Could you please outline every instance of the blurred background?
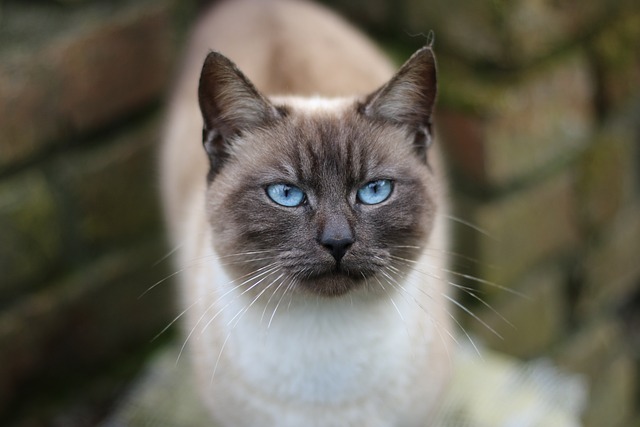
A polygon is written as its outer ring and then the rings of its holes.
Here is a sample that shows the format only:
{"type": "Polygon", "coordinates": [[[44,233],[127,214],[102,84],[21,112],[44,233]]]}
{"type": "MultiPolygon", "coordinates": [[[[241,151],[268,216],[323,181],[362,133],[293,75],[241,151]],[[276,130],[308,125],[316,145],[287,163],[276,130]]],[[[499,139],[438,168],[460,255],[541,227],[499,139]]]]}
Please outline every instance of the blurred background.
{"type": "MultiPolygon", "coordinates": [[[[513,324],[513,328],[473,296],[459,295],[465,305],[502,336],[502,340],[475,319],[461,312],[464,326],[494,349],[525,359],[548,357],[567,370],[585,375],[591,386],[584,424],[588,427],[640,427],[640,12],[638,0],[324,0],[370,34],[400,63],[425,42],[428,30],[435,30],[440,89],[436,128],[449,155],[456,207],[453,222],[458,243],[454,257],[454,282],[477,289],[475,293],[513,324]]],[[[162,102],[175,72],[186,31],[203,2],[192,0],[0,0],[0,426],[93,426],[106,416],[151,354],[172,340],[172,330],[153,339],[174,317],[171,273],[157,198],[156,150],[162,119],[162,102]]]]}

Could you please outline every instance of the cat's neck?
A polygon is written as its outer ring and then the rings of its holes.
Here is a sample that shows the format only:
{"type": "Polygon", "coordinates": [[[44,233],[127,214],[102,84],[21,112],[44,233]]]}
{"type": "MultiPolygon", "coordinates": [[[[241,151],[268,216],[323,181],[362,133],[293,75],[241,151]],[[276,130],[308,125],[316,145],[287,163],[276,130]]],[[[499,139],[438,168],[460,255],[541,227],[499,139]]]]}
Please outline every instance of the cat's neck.
{"type": "Polygon", "coordinates": [[[199,280],[217,281],[209,285],[219,291],[210,295],[208,303],[216,307],[210,314],[221,313],[209,328],[209,333],[220,334],[219,339],[226,343],[222,358],[236,366],[237,372],[252,384],[265,384],[265,390],[274,391],[273,378],[300,377],[288,383],[289,390],[280,390],[282,400],[299,399],[306,393],[303,399],[325,403],[356,400],[370,392],[365,384],[381,381],[376,375],[395,375],[398,371],[396,364],[414,362],[415,357],[425,356],[415,352],[429,346],[415,346],[416,340],[427,342],[439,338],[435,321],[424,324],[425,310],[431,309],[432,301],[421,292],[424,285],[424,273],[416,270],[408,272],[406,277],[383,283],[383,279],[372,278],[373,287],[383,286],[376,292],[364,288],[340,297],[328,298],[287,288],[286,283],[276,292],[259,295],[246,291],[248,285],[237,287],[238,280],[227,276],[220,260],[208,263],[199,280]],[[371,372],[358,372],[357,365],[368,366],[371,372]],[[312,385],[314,390],[306,390],[304,385],[312,385]],[[378,354],[387,354],[387,358],[378,358],[378,354]],[[371,370],[371,363],[381,365],[371,370]]]}

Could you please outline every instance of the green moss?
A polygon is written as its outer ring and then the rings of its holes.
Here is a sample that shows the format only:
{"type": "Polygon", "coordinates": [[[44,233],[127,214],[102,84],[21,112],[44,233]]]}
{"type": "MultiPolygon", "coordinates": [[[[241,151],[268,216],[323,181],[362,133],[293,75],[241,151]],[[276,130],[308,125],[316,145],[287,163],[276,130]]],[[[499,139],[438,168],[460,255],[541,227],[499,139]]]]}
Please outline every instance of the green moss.
{"type": "Polygon", "coordinates": [[[0,234],[2,241],[0,248],[0,269],[2,276],[0,283],[0,299],[6,298],[19,290],[24,291],[24,285],[32,283],[45,275],[59,258],[62,244],[60,217],[55,205],[50,188],[42,172],[38,170],[32,170],[0,183],[0,234]]]}

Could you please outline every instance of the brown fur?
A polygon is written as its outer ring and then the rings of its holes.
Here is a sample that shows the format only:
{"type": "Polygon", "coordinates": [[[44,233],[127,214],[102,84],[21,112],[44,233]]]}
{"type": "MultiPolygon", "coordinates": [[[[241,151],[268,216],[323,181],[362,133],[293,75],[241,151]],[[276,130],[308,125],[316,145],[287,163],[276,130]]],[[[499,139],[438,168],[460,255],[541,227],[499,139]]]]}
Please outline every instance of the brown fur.
{"type": "MultiPolygon", "coordinates": [[[[215,242],[218,253],[251,252],[278,249],[283,266],[288,273],[301,279],[301,285],[325,294],[342,294],[351,287],[364,284],[364,278],[374,275],[378,269],[390,263],[392,255],[413,258],[418,254],[407,246],[421,246],[431,230],[435,208],[433,177],[412,149],[411,140],[406,131],[395,127],[385,127],[361,116],[352,104],[352,112],[342,117],[320,115],[311,117],[294,111],[280,122],[242,137],[243,149],[238,149],[208,188],[209,222],[218,238],[215,242]],[[355,235],[355,242],[342,260],[340,274],[332,278],[325,277],[335,271],[335,261],[317,241],[325,223],[333,216],[344,216],[355,235]],[[278,182],[293,183],[307,192],[310,204],[296,208],[281,207],[266,197],[265,186],[278,182]],[[356,203],[356,190],[368,182],[380,178],[394,178],[394,190],[390,198],[380,205],[370,206],[356,203]],[[330,283],[324,289],[321,282],[330,283]]],[[[249,263],[233,266],[239,276],[262,265],[249,263]]]]}
{"type": "MultiPolygon", "coordinates": [[[[162,161],[163,195],[173,242],[180,247],[179,262],[185,269],[181,282],[188,338],[197,329],[203,337],[190,343],[199,379],[215,374],[215,381],[201,383],[201,393],[213,416],[222,426],[417,426],[425,423],[446,382],[447,325],[443,252],[447,245],[446,229],[438,215],[446,208],[440,158],[431,143],[431,118],[436,91],[435,61],[430,47],[419,50],[394,76],[385,58],[355,31],[325,10],[300,1],[247,1],[224,2],[205,17],[195,33],[186,67],[172,101],[162,161]],[[324,380],[316,384],[314,368],[329,362],[338,368],[355,365],[360,379],[331,391],[323,391],[324,380]],[[281,183],[298,187],[306,193],[304,203],[290,208],[277,204],[266,194],[268,186],[281,183]],[[358,200],[358,188],[382,178],[394,184],[390,198],[370,206],[358,200]],[[288,296],[288,314],[274,320],[271,339],[261,344],[260,356],[244,364],[245,355],[256,353],[254,340],[265,330],[260,320],[272,309],[270,324],[283,297],[288,296]],[[350,240],[339,257],[326,245],[325,237],[350,240]],[[225,52],[206,54],[209,47],[225,52]]],[[[340,375],[328,382],[332,388],[343,381],[340,375]]]]}

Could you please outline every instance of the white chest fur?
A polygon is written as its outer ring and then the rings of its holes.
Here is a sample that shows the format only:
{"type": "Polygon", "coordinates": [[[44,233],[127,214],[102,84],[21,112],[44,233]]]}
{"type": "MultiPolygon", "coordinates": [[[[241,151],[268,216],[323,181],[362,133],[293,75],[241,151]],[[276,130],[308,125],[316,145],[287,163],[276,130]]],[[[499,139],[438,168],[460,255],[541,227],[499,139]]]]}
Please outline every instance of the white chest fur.
{"type": "Polygon", "coordinates": [[[375,426],[421,426],[446,376],[441,354],[434,358],[434,348],[443,348],[443,331],[438,331],[437,321],[429,318],[430,302],[416,287],[425,285],[424,276],[414,272],[403,281],[404,293],[386,291],[377,296],[358,292],[337,299],[265,292],[256,299],[256,294],[241,294],[246,287],[234,289],[235,285],[216,260],[192,270],[192,286],[185,293],[185,304],[197,303],[187,312],[191,351],[194,353],[201,391],[214,415],[223,426],[375,426]]]}
{"type": "MultiPolygon", "coordinates": [[[[411,348],[404,323],[389,301],[355,301],[345,298],[334,300],[307,298],[288,305],[274,315],[271,325],[263,317],[264,307],[255,304],[238,323],[229,340],[229,356],[246,375],[247,381],[264,387],[264,391],[272,393],[284,401],[294,399],[307,403],[326,404],[339,404],[350,401],[356,401],[380,392],[399,381],[398,368],[409,363],[411,348]]],[[[236,303],[230,313],[242,310],[241,304],[236,303]]]]}

